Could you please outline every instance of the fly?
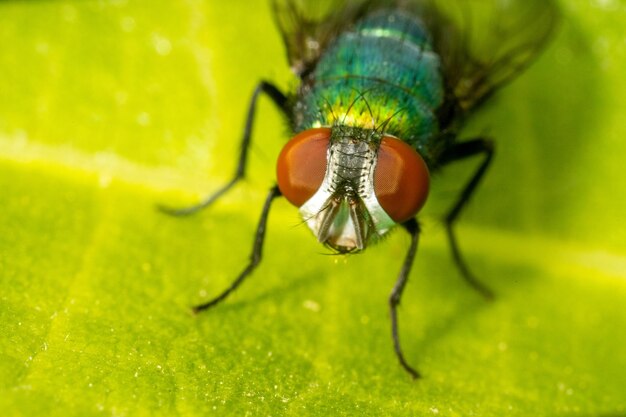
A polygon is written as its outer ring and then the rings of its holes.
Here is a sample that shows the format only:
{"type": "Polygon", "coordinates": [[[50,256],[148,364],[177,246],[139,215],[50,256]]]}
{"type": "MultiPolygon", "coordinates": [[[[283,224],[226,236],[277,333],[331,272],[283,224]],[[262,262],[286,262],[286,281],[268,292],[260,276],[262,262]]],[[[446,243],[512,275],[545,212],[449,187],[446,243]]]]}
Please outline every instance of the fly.
{"type": "Polygon", "coordinates": [[[459,133],[465,120],[500,87],[520,74],[538,55],[550,37],[558,17],[556,6],[549,0],[384,0],[338,1],[332,6],[311,0],[274,0],[272,4],[275,20],[285,42],[289,63],[302,82],[296,91],[284,93],[270,82],[261,81],[252,94],[246,120],[237,167],[231,180],[198,205],[181,209],[161,208],[170,214],[188,215],[208,206],[238,183],[245,175],[257,100],[261,94],[267,95],[284,115],[294,135],[278,156],[276,175],[277,183],[268,193],[260,215],[249,263],[225,291],[216,297],[193,308],[196,313],[211,308],[229,296],[260,264],[268,216],[273,200],[282,195],[298,209],[319,242],[339,253],[356,253],[377,242],[398,224],[410,235],[411,241],[389,300],[393,345],[400,364],[414,379],[419,377],[418,371],[407,362],[399,340],[397,309],[417,252],[420,229],[416,216],[427,199],[431,175],[445,165],[470,157],[482,157],[480,165],[464,184],[461,192],[444,219],[453,258],[466,282],[486,298],[491,298],[493,293],[473,276],[461,254],[454,230],[454,224],[492,162],[495,147],[490,139],[481,137],[459,140],[459,133]]]}

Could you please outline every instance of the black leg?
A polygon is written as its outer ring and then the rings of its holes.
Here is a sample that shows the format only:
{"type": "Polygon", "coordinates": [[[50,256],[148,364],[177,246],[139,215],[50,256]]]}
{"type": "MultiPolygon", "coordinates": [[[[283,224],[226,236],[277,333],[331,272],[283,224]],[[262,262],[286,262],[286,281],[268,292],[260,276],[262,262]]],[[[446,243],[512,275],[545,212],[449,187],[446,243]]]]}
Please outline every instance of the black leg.
{"type": "Polygon", "coordinates": [[[488,288],[478,281],[469,269],[461,254],[453,227],[456,220],[480,182],[488,168],[493,158],[494,152],[494,144],[489,140],[480,138],[456,144],[442,156],[442,163],[444,164],[474,156],[480,154],[484,154],[484,159],[474,174],[465,186],[457,200],[448,213],[445,218],[446,229],[451,248],[452,254],[455,262],[467,283],[473,288],[483,295],[487,299],[493,299],[493,292],[488,288]]]}
{"type": "Polygon", "coordinates": [[[270,191],[264,204],[257,228],[249,263],[229,287],[218,296],[207,302],[193,307],[194,313],[198,313],[214,306],[221,302],[241,284],[253,271],[257,267],[261,260],[267,222],[270,208],[273,200],[281,195],[280,191],[276,185],[270,191]]]}
{"type": "Polygon", "coordinates": [[[403,291],[407,283],[409,274],[417,251],[420,229],[416,219],[411,219],[402,225],[411,236],[411,243],[407,253],[401,270],[390,296],[389,301],[393,342],[395,351],[401,365],[412,377],[416,379],[420,377],[420,373],[408,364],[404,356],[400,343],[398,331],[397,308],[400,303],[403,291]]]}
{"type": "Polygon", "coordinates": [[[287,115],[287,98],[279,89],[269,82],[261,81],[255,89],[250,101],[240,150],[238,163],[234,175],[230,181],[200,203],[189,207],[181,208],[172,208],[163,206],[159,206],[160,210],[168,214],[178,216],[183,216],[192,214],[210,205],[234,186],[238,182],[244,178],[246,169],[248,152],[250,143],[255,114],[257,100],[260,94],[264,93],[269,96],[276,105],[287,115]]]}

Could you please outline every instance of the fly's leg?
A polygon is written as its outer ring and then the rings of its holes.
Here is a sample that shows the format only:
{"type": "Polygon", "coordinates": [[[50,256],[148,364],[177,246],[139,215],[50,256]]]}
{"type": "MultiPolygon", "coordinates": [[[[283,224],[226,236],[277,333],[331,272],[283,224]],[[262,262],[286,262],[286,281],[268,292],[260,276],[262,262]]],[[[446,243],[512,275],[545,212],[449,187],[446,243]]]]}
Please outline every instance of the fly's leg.
{"type": "Polygon", "coordinates": [[[255,116],[257,100],[261,93],[264,93],[287,115],[287,98],[277,87],[270,83],[262,80],[255,89],[251,98],[247,114],[243,136],[242,138],[238,162],[235,172],[231,180],[200,203],[189,207],[179,208],[175,208],[159,206],[160,210],[168,214],[176,216],[184,216],[192,214],[210,205],[228,191],[242,179],[244,178],[247,163],[248,151],[250,146],[252,130],[255,116]]]}
{"type": "Polygon", "coordinates": [[[446,229],[453,257],[455,262],[467,283],[486,298],[493,299],[493,292],[476,279],[469,269],[461,254],[453,227],[460,213],[467,203],[483,177],[492,161],[494,153],[494,146],[492,141],[487,139],[480,138],[456,144],[442,155],[442,163],[444,164],[482,154],[484,158],[481,164],[465,186],[454,205],[450,209],[445,218],[446,229]]]}
{"type": "Polygon", "coordinates": [[[400,303],[402,294],[407,283],[409,274],[417,251],[420,229],[416,219],[411,219],[402,225],[411,236],[411,243],[407,253],[400,273],[391,293],[389,300],[391,324],[392,336],[396,355],[402,367],[415,379],[420,377],[419,372],[408,364],[404,356],[400,343],[398,331],[398,327],[397,308],[400,303]]]}
{"type": "Polygon", "coordinates": [[[279,188],[275,185],[270,191],[266,199],[260,216],[250,257],[249,263],[227,289],[218,296],[207,302],[193,307],[193,312],[198,313],[215,306],[229,296],[253,271],[258,265],[262,258],[262,252],[265,236],[268,217],[272,202],[281,195],[279,188]]]}

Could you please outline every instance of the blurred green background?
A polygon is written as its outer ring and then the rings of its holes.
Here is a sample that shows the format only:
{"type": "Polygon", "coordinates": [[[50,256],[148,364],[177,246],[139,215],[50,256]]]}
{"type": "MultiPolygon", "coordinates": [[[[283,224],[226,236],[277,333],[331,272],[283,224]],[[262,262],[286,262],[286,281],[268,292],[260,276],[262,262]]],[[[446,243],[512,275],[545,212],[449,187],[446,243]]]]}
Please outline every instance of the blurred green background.
{"type": "Polygon", "coordinates": [[[409,240],[400,232],[360,256],[330,257],[301,224],[296,210],[281,200],[272,211],[263,265],[231,299],[215,310],[194,318],[187,307],[219,292],[229,283],[247,258],[258,213],[273,178],[275,156],[289,134],[269,101],[260,102],[248,181],[208,210],[188,219],[173,219],[155,212],[155,203],[192,204],[228,179],[233,169],[248,99],[259,78],[271,80],[286,90],[296,87],[265,0],[244,2],[187,1],[0,1],[0,407],[3,416],[284,415],[626,416],[626,229],[623,225],[626,202],[623,169],[626,152],[626,37],[626,2],[619,0],[569,0],[563,4],[563,21],[555,40],[534,67],[507,88],[471,122],[465,135],[485,133],[497,139],[497,155],[493,168],[460,222],[459,239],[473,269],[499,296],[489,304],[465,286],[451,262],[440,218],[476,162],[451,167],[434,180],[432,197],[421,217],[424,227],[420,250],[401,309],[401,335],[408,358],[426,378],[414,383],[395,362],[389,332],[387,299],[409,240]]]}

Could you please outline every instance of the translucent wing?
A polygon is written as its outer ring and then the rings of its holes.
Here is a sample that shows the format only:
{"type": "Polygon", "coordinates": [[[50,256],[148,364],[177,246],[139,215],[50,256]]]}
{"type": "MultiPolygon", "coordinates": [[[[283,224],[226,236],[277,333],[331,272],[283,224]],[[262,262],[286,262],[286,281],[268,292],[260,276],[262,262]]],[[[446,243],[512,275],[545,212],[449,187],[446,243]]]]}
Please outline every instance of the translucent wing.
{"type": "Polygon", "coordinates": [[[558,9],[552,0],[409,0],[404,2],[405,7],[413,8],[421,13],[433,36],[436,49],[441,57],[448,90],[455,98],[461,109],[467,111],[479,105],[497,89],[514,78],[533,62],[548,41],[558,21],[559,16],[558,9]]]}
{"type": "Polygon", "coordinates": [[[464,112],[473,109],[497,89],[523,71],[536,57],[548,41],[558,19],[558,10],[553,0],[272,0],[275,19],[283,37],[290,63],[294,71],[302,77],[310,72],[329,43],[341,32],[348,29],[361,17],[369,11],[385,7],[405,9],[420,17],[428,27],[433,39],[435,49],[441,56],[448,94],[464,112]]]}
{"type": "Polygon", "coordinates": [[[275,20],[280,30],[287,49],[288,58],[294,72],[301,76],[306,75],[315,65],[320,55],[328,45],[340,32],[349,28],[353,23],[370,10],[383,4],[393,4],[393,1],[375,0],[272,0],[272,4],[275,20]]]}

